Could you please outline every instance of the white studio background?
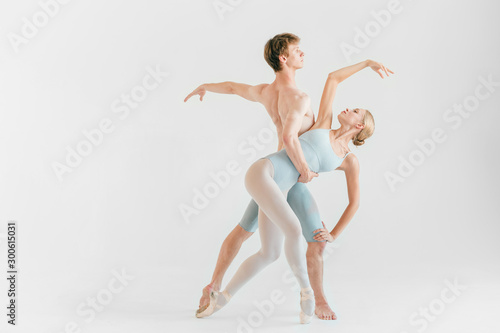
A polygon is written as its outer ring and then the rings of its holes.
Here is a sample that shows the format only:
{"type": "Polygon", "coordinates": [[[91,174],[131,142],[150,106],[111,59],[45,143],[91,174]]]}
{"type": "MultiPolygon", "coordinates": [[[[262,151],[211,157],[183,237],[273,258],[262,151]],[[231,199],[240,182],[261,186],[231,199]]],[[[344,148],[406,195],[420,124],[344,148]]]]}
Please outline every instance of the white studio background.
{"type": "MultiPolygon", "coordinates": [[[[0,253],[2,276],[7,276],[7,222],[13,220],[18,224],[18,269],[17,326],[7,324],[7,279],[0,282],[1,332],[303,332],[492,332],[500,328],[495,318],[500,309],[499,216],[498,136],[500,89],[499,2],[489,1],[369,0],[359,1],[241,1],[237,0],[157,1],[77,1],[1,1],[0,6],[0,253]],[[252,162],[276,150],[277,138],[270,139],[271,123],[263,107],[234,96],[208,93],[202,103],[196,97],[184,103],[185,96],[202,83],[233,81],[253,84],[273,82],[274,74],[262,57],[265,41],[283,31],[299,35],[305,55],[305,67],[297,72],[297,86],[310,95],[316,115],[327,73],[369,58],[382,62],[396,73],[384,80],[367,68],[340,84],[334,106],[335,117],[345,106],[369,108],[376,120],[376,131],[363,147],[351,147],[361,164],[361,205],[353,220],[335,243],[329,245],[325,261],[324,290],[338,319],[329,323],[315,318],[310,325],[298,325],[298,297],[293,281],[284,278],[288,268],[284,255],[242,289],[225,309],[204,320],[194,318],[202,288],[209,282],[222,241],[240,219],[250,198],[243,185],[245,172],[252,162]],[[195,214],[183,216],[180,208],[193,205],[194,196],[232,163],[239,168],[195,214]],[[256,304],[268,299],[273,289],[281,291],[286,301],[264,314],[256,304]],[[387,175],[401,177],[392,186],[387,175]],[[429,142],[438,131],[442,140],[429,142]],[[361,31],[369,30],[368,38],[359,37],[361,31]],[[350,55],[344,51],[347,47],[357,48],[350,55]]],[[[347,204],[345,177],[341,172],[322,174],[309,185],[329,229],[335,225],[347,204]]],[[[242,261],[260,248],[257,234],[245,243],[223,280],[225,285],[242,261]]]]}

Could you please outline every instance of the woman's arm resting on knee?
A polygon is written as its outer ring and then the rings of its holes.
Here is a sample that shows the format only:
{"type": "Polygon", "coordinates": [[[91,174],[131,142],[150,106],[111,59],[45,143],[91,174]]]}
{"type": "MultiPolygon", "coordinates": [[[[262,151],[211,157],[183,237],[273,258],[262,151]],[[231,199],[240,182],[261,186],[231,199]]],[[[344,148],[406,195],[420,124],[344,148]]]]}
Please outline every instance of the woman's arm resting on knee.
{"type": "Polygon", "coordinates": [[[347,226],[354,216],[359,207],[360,198],[359,179],[359,163],[357,157],[353,155],[346,159],[347,164],[344,169],[346,176],[349,203],[333,230],[326,236],[327,231],[326,227],[322,229],[315,230],[314,233],[319,232],[318,234],[314,236],[314,239],[319,241],[324,240],[331,242],[337,238],[347,226]]]}

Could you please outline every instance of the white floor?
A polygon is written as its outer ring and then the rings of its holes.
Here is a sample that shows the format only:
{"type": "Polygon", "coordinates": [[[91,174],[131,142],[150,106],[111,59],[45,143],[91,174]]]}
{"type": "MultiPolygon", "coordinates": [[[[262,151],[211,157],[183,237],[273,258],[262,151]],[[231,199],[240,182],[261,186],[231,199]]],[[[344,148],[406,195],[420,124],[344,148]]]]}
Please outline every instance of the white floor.
{"type": "MultiPolygon", "coordinates": [[[[372,275],[360,275],[359,271],[339,272],[327,264],[325,274],[325,292],[339,319],[332,321],[324,321],[316,318],[308,325],[298,324],[299,300],[295,282],[286,276],[288,269],[283,257],[277,262],[248,284],[236,295],[227,306],[209,318],[198,319],[194,316],[203,283],[200,277],[185,273],[181,267],[148,271],[146,276],[138,276],[134,287],[114,296],[112,302],[88,322],[75,311],[78,305],[77,298],[40,300],[39,304],[32,303],[20,307],[17,328],[8,327],[1,332],[90,332],[94,333],[131,332],[304,332],[366,332],[401,333],[437,332],[441,333],[500,332],[500,325],[497,320],[500,309],[500,282],[489,279],[498,273],[470,268],[462,271],[456,270],[456,276],[446,276],[450,268],[440,267],[408,266],[400,270],[400,274],[389,276],[377,271],[372,275]],[[453,284],[456,277],[461,289],[451,291],[448,282],[453,284]],[[418,313],[430,308],[428,319],[418,313]],[[76,328],[68,326],[73,321],[76,328]],[[260,310],[258,304],[265,304],[260,310]],[[271,293],[279,295],[271,298],[271,293]]],[[[79,291],[75,285],[75,294],[79,291]]]]}

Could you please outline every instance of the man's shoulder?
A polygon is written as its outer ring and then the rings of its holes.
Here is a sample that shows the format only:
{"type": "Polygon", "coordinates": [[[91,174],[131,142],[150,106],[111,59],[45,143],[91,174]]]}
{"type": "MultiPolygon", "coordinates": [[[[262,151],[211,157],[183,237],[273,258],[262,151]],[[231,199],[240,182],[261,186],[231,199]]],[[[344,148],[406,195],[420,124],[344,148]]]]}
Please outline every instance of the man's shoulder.
{"type": "Polygon", "coordinates": [[[280,97],[286,98],[285,99],[285,100],[291,103],[305,103],[309,101],[309,97],[306,93],[302,91],[297,88],[291,87],[285,87],[287,88],[283,88],[280,92],[280,97]]]}
{"type": "Polygon", "coordinates": [[[264,89],[270,86],[270,84],[268,83],[263,83],[255,85],[255,87],[260,89],[264,89]]]}
{"type": "Polygon", "coordinates": [[[255,85],[253,88],[255,89],[257,93],[263,96],[264,96],[269,93],[270,90],[268,89],[270,86],[270,84],[268,83],[263,83],[261,84],[255,85]]]}
{"type": "Polygon", "coordinates": [[[280,89],[280,94],[287,95],[295,96],[299,97],[308,96],[306,93],[299,89],[295,87],[284,87],[280,89]]]}

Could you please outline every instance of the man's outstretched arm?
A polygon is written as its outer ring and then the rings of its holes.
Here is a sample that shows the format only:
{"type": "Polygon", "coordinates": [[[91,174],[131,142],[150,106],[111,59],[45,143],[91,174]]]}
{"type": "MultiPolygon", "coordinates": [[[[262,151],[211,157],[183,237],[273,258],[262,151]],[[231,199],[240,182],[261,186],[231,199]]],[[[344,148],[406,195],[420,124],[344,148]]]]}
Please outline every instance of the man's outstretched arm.
{"type": "Polygon", "coordinates": [[[224,94],[235,94],[244,98],[250,101],[257,102],[261,102],[262,98],[262,89],[269,84],[260,84],[255,86],[228,81],[227,82],[217,83],[202,84],[186,97],[184,101],[185,102],[190,98],[195,95],[200,95],[200,101],[203,101],[203,98],[206,92],[212,92],[224,94]]]}

